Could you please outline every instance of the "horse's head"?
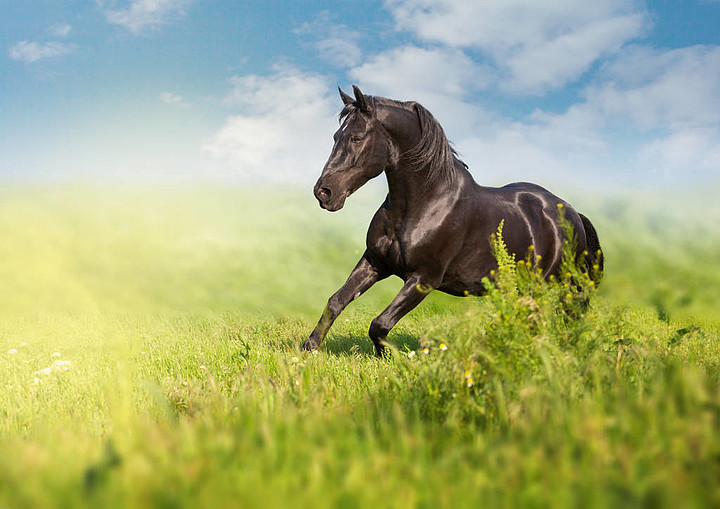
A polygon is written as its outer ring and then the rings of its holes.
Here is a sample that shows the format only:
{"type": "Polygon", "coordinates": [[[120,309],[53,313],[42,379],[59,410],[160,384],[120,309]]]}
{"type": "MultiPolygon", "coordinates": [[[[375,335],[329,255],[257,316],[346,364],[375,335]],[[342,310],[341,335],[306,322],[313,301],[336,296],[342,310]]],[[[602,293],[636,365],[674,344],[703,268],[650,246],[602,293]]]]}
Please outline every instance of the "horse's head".
{"type": "Polygon", "coordinates": [[[341,97],[345,106],[341,115],[342,125],[334,135],[334,144],[329,158],[314,188],[314,194],[322,208],[331,211],[336,211],[342,208],[347,197],[371,179],[379,175],[386,167],[390,158],[392,142],[388,133],[377,118],[373,98],[362,94],[363,93],[354,85],[354,99],[340,90],[341,97]]]}

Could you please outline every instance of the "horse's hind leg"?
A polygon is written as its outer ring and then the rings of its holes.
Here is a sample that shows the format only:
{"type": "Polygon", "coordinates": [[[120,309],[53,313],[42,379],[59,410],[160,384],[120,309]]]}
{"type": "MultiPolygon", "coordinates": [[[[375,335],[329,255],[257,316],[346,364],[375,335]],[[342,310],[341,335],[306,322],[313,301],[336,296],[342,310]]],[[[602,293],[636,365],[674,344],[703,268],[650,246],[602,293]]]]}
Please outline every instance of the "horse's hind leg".
{"type": "Polygon", "coordinates": [[[303,343],[302,348],[307,351],[316,349],[323,340],[334,321],[347,305],[366,291],[375,283],[384,277],[375,266],[371,264],[364,255],[349,276],[345,284],[334,294],[330,298],[318,323],[308,339],[303,343]]]}
{"type": "Polygon", "coordinates": [[[432,287],[421,283],[417,276],[413,276],[408,279],[403,287],[388,307],[377,317],[372,321],[369,332],[369,335],[374,344],[378,356],[384,356],[386,340],[389,331],[396,325],[398,321],[413,309],[432,291],[432,287]]]}

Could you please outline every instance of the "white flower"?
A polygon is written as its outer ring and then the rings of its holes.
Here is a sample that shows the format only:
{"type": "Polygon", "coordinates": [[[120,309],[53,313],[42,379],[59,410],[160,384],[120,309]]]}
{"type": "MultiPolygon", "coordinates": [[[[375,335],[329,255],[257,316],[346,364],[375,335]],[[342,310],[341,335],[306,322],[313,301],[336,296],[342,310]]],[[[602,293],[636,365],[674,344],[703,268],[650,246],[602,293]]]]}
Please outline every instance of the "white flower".
{"type": "Polygon", "coordinates": [[[9,351],[8,349],[8,354],[17,354],[17,349],[10,349],[9,351]]]}
{"type": "Polygon", "coordinates": [[[52,369],[52,367],[48,367],[48,368],[41,369],[33,373],[34,374],[39,374],[48,375],[51,373],[52,369]]]}
{"type": "Polygon", "coordinates": [[[416,352],[415,351],[411,351],[407,353],[409,358],[413,358],[416,354],[416,352]]]}
{"type": "Polygon", "coordinates": [[[441,343],[439,347],[441,349],[439,350],[446,351],[448,349],[447,345],[445,343],[441,343]]]}
{"type": "Polygon", "coordinates": [[[52,354],[51,357],[61,357],[61,354],[58,352],[56,352],[52,354]]]}

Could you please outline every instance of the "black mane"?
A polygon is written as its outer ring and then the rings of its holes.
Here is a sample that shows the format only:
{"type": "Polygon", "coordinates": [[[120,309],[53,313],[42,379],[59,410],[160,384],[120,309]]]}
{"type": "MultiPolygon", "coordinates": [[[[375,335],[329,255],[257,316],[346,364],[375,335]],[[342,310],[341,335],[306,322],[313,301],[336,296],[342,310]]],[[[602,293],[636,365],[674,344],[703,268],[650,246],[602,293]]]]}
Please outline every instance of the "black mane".
{"type": "MultiPolygon", "coordinates": [[[[418,117],[421,128],[421,137],[418,143],[411,149],[401,155],[401,159],[407,167],[416,172],[422,172],[426,174],[428,184],[441,180],[452,181],[457,171],[456,163],[467,169],[467,166],[459,157],[447,138],[440,124],[428,110],[417,102],[404,102],[387,99],[382,97],[366,96],[374,107],[394,106],[414,111],[418,117]]],[[[339,115],[339,120],[341,124],[346,118],[361,109],[356,101],[345,105],[339,115]]]]}

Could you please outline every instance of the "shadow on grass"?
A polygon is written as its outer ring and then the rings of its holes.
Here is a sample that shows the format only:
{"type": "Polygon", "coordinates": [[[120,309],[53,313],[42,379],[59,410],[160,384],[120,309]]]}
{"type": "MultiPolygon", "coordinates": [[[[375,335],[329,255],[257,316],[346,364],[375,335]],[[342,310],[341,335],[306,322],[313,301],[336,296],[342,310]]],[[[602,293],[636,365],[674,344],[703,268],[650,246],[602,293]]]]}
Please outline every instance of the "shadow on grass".
{"type": "MultiPolygon", "coordinates": [[[[326,339],[321,349],[332,355],[341,356],[375,356],[375,349],[373,344],[367,335],[350,334],[346,335],[334,335],[326,339]]],[[[389,342],[393,347],[401,352],[419,349],[420,345],[418,336],[412,334],[402,333],[390,334],[389,342]]]]}

